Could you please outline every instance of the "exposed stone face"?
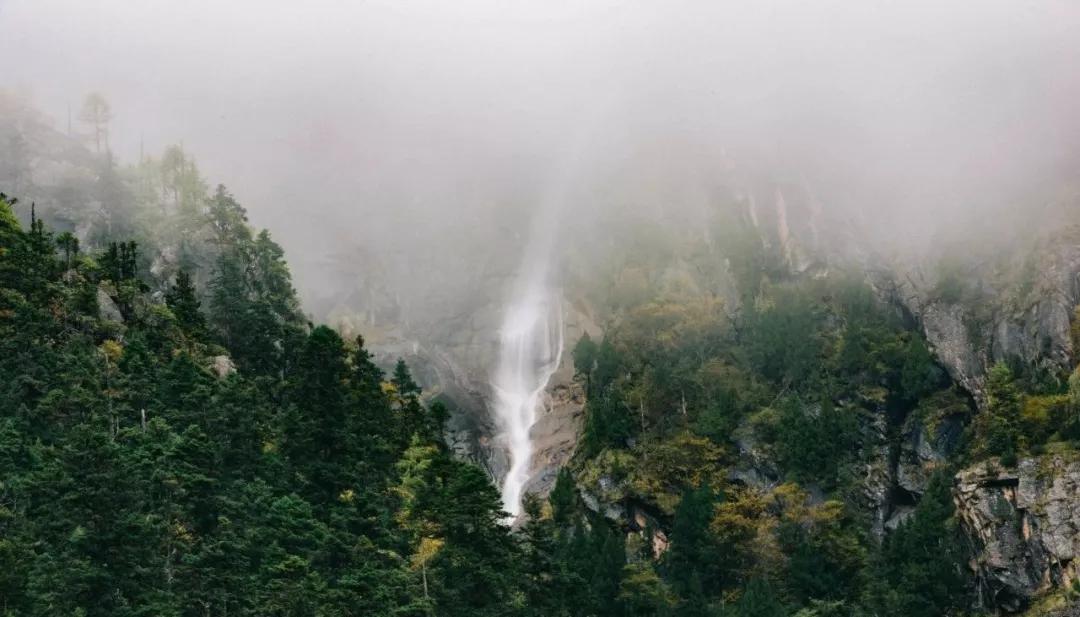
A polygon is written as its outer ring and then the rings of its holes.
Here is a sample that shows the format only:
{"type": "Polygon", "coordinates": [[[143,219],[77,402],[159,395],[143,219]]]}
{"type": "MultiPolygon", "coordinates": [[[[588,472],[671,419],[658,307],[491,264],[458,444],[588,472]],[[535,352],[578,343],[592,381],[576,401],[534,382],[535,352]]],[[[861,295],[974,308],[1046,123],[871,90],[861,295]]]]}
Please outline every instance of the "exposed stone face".
{"type": "Polygon", "coordinates": [[[1045,615],[1045,617],[1080,617],[1080,601],[1070,606],[1052,612],[1045,615]]]}
{"type": "Polygon", "coordinates": [[[871,532],[878,538],[882,537],[892,512],[893,506],[891,502],[892,470],[890,463],[888,443],[886,435],[887,429],[885,415],[881,410],[868,417],[860,415],[862,421],[862,439],[867,461],[862,470],[861,495],[863,508],[873,515],[871,532]]]}
{"type": "Polygon", "coordinates": [[[914,413],[907,418],[903,427],[896,472],[896,480],[899,487],[913,496],[921,496],[925,490],[933,471],[945,463],[947,459],[958,447],[964,427],[964,416],[954,413],[934,421],[930,425],[914,413]]]}
{"type": "Polygon", "coordinates": [[[1016,361],[1023,365],[1057,372],[1071,369],[1073,352],[1070,331],[1070,321],[1080,300],[1080,244],[1066,232],[1060,236],[1048,239],[1042,249],[1028,257],[1038,263],[1034,271],[1013,278],[1010,282],[995,281],[996,273],[988,269],[975,272],[971,277],[984,299],[978,308],[935,299],[934,282],[919,270],[903,271],[899,268],[884,274],[876,284],[890,300],[895,300],[918,320],[935,355],[953,380],[973,397],[981,409],[985,403],[985,373],[997,361],[1016,361]],[[972,314],[973,308],[980,312],[979,318],[972,314]]]}
{"type": "Polygon", "coordinates": [[[584,393],[582,385],[557,373],[553,378],[554,385],[547,392],[544,405],[531,431],[534,447],[531,477],[525,488],[525,492],[547,495],[552,489],[559,470],[573,455],[584,421],[584,393]]]}
{"type": "Polygon", "coordinates": [[[972,395],[981,404],[984,398],[985,376],[989,363],[989,358],[986,352],[973,343],[968,324],[970,318],[962,306],[933,302],[922,307],[920,312],[924,333],[932,347],[936,357],[949,373],[951,379],[972,395]]]}
{"type": "MultiPolygon", "coordinates": [[[[363,333],[368,347],[379,365],[389,369],[400,357],[407,362],[428,399],[445,400],[451,411],[444,437],[456,456],[479,464],[498,482],[509,467],[509,457],[490,406],[494,398],[491,383],[499,351],[499,334],[505,302],[504,292],[489,290],[472,296],[471,301],[436,323],[404,323],[404,319],[380,329],[372,325],[385,319],[369,320],[362,314],[339,313],[334,321],[346,334],[363,333]]],[[[583,423],[584,393],[580,384],[575,383],[571,348],[586,331],[596,339],[603,335],[586,305],[563,299],[563,328],[564,350],[560,365],[549,382],[532,433],[534,444],[533,475],[525,490],[546,495],[552,487],[558,470],[572,455],[583,423]]],[[[505,291],[514,279],[496,276],[485,283],[505,291]]]]}
{"type": "Polygon", "coordinates": [[[211,367],[218,378],[223,379],[235,373],[237,370],[234,363],[230,357],[226,355],[220,355],[213,357],[211,367]]]}
{"type": "Polygon", "coordinates": [[[914,514],[915,507],[906,505],[897,505],[892,508],[891,514],[888,519],[883,523],[883,530],[887,532],[891,532],[897,529],[914,514]]]}
{"type": "Polygon", "coordinates": [[[99,318],[104,321],[123,322],[124,320],[122,313],[108,291],[103,286],[99,286],[97,293],[97,298],[99,318]]]}
{"type": "MultiPolygon", "coordinates": [[[[978,267],[968,279],[982,304],[942,302],[934,292],[934,282],[922,272],[893,266],[870,273],[880,294],[917,320],[939,363],[945,368],[952,380],[970,395],[979,409],[985,409],[985,375],[993,363],[1007,360],[1027,367],[1059,373],[1072,369],[1071,318],[1080,299],[1080,245],[1068,230],[1046,240],[1036,252],[1024,256],[1038,265],[1020,276],[996,271],[991,267],[978,267]]],[[[1080,483],[1080,463],[1052,456],[1023,460],[1015,470],[1000,470],[991,462],[974,466],[956,476],[957,515],[975,550],[972,567],[977,575],[982,602],[989,608],[1013,612],[1021,610],[1042,593],[1071,584],[1078,574],[1074,556],[1080,545],[1080,483]]],[[[953,414],[928,427],[913,415],[903,426],[895,476],[897,487],[917,498],[922,495],[932,469],[950,457],[958,442],[964,422],[963,414],[953,414]]],[[[908,512],[898,505],[884,527],[893,529],[908,512]]]]}
{"type": "Polygon", "coordinates": [[[760,443],[748,419],[744,420],[736,429],[732,436],[739,453],[738,463],[729,473],[729,480],[760,489],[771,489],[779,483],[781,475],[773,458],[765,446],[760,443]]]}
{"type": "Polygon", "coordinates": [[[614,522],[621,524],[625,523],[627,518],[627,511],[622,503],[608,501],[597,495],[602,494],[603,490],[599,486],[596,494],[586,488],[579,487],[579,495],[584,505],[590,510],[599,514],[614,522]]]}
{"type": "Polygon", "coordinates": [[[571,350],[585,332],[595,339],[603,337],[601,331],[586,306],[563,300],[563,331],[564,349],[559,367],[552,376],[544,396],[543,406],[531,431],[534,449],[531,477],[525,488],[526,492],[547,495],[553,487],[559,469],[568,462],[573,454],[584,423],[585,392],[581,383],[575,381],[571,350]]]}
{"type": "Polygon", "coordinates": [[[988,606],[1014,612],[1021,610],[1037,595],[1050,589],[1068,586],[1078,577],[1077,557],[1080,552],[1080,458],[1049,455],[1039,458],[1023,459],[1015,469],[1002,469],[993,461],[980,463],[956,475],[954,493],[958,516],[964,530],[974,544],[975,552],[971,565],[976,575],[981,596],[988,606]]]}

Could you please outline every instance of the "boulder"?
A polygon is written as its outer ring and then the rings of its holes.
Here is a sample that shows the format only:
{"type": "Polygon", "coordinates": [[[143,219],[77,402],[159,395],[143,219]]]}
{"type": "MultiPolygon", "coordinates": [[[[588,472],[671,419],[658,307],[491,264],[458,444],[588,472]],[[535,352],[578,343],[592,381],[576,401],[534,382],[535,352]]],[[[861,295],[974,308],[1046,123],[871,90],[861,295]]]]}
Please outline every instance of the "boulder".
{"type": "Polygon", "coordinates": [[[118,306],[106,289],[99,285],[97,292],[98,315],[100,320],[124,323],[124,318],[118,306]]]}
{"type": "Polygon", "coordinates": [[[223,379],[237,372],[235,364],[229,356],[225,355],[219,355],[212,358],[211,369],[217,376],[219,378],[223,379]]]}

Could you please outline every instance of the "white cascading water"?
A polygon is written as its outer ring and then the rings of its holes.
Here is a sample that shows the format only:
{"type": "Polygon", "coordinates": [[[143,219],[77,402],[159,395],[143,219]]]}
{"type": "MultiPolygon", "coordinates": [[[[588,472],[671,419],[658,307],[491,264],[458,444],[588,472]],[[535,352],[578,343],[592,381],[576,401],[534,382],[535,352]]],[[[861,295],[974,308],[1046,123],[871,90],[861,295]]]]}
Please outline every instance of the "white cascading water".
{"type": "Polygon", "coordinates": [[[509,456],[510,466],[502,484],[502,500],[506,511],[513,517],[520,515],[523,489],[530,476],[533,447],[530,433],[550,379],[559,366],[563,349],[561,308],[558,295],[541,280],[529,285],[508,309],[500,333],[500,347],[499,362],[493,381],[496,403],[495,410],[509,456]]]}
{"type": "Polygon", "coordinates": [[[583,168],[583,154],[589,150],[603,107],[598,106],[581,124],[592,129],[578,131],[564,157],[560,160],[541,207],[535,212],[513,298],[507,308],[500,330],[498,363],[492,378],[495,418],[500,429],[500,440],[507,450],[510,466],[501,483],[501,495],[504,509],[514,520],[521,514],[523,491],[531,475],[534,450],[531,432],[541,405],[545,403],[546,388],[561,363],[564,345],[562,302],[561,290],[551,281],[550,268],[555,249],[558,222],[567,203],[572,201],[568,192],[574,176],[583,168]]]}

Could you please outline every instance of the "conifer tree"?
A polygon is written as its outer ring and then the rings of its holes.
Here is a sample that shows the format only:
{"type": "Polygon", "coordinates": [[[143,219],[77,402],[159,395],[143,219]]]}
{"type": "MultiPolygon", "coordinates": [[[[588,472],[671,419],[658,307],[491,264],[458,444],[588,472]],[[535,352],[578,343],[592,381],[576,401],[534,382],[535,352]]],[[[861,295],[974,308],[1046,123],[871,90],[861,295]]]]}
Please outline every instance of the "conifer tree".
{"type": "Polygon", "coordinates": [[[665,568],[675,589],[681,594],[691,591],[694,586],[702,589],[719,590],[723,584],[720,566],[722,558],[709,531],[709,525],[713,518],[715,495],[707,485],[685,491],[676,509],[670,537],[671,547],[665,555],[665,568]]]}
{"type": "Polygon", "coordinates": [[[178,325],[187,333],[197,338],[201,336],[205,329],[205,318],[201,311],[201,304],[191,278],[187,271],[181,269],[177,274],[175,283],[168,291],[165,296],[167,304],[177,319],[178,325]]]}
{"type": "Polygon", "coordinates": [[[788,613],[775,592],[763,578],[754,578],[747,585],[737,604],[736,613],[739,617],[786,617],[788,613]]]}

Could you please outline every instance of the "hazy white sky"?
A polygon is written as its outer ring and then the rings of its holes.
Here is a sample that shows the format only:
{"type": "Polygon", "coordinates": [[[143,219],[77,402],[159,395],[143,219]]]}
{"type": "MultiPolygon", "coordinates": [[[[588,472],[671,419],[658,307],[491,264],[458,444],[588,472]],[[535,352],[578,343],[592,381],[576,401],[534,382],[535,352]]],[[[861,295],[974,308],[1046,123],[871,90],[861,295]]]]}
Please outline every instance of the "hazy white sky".
{"type": "Polygon", "coordinates": [[[0,0],[0,86],[20,89],[60,123],[88,90],[102,91],[114,105],[113,147],[125,158],[183,140],[213,182],[227,183],[260,223],[272,228],[299,261],[297,247],[326,247],[325,239],[379,236],[386,225],[416,227],[474,208],[533,207],[571,145],[590,135],[577,177],[595,198],[640,202],[683,199],[705,189],[724,153],[754,153],[773,164],[804,171],[858,199],[939,211],[942,201],[974,202],[1076,159],[1080,122],[1080,3],[1069,0],[866,1],[572,0],[318,0],[301,2],[238,0],[0,0]],[[297,224],[297,212],[319,212],[319,220],[297,224]]]}

